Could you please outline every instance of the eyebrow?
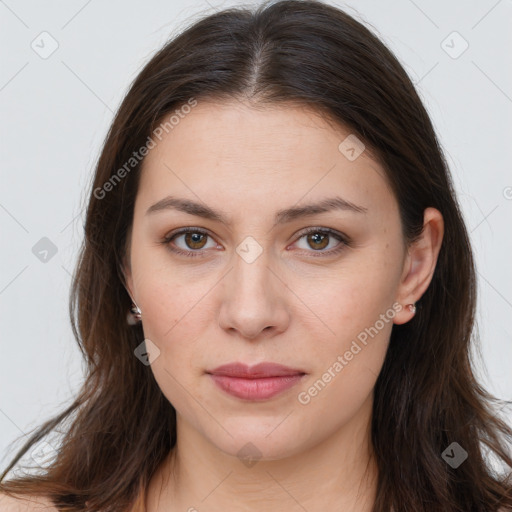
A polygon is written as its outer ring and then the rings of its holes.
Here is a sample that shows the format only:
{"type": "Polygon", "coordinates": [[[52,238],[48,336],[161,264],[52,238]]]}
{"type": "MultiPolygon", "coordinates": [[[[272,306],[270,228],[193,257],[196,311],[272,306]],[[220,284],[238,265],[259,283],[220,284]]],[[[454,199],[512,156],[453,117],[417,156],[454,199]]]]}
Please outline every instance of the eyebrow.
{"type": "MultiPolygon", "coordinates": [[[[330,198],[326,198],[318,202],[296,207],[295,206],[280,210],[275,214],[274,226],[280,224],[290,222],[299,218],[315,215],[336,210],[349,211],[357,213],[367,213],[367,208],[357,205],[338,196],[330,198]]],[[[188,214],[223,223],[229,225],[231,221],[226,214],[221,211],[216,210],[204,204],[198,203],[189,199],[178,198],[171,196],[167,196],[151,206],[146,210],[146,215],[171,209],[183,212],[188,214]]]]}

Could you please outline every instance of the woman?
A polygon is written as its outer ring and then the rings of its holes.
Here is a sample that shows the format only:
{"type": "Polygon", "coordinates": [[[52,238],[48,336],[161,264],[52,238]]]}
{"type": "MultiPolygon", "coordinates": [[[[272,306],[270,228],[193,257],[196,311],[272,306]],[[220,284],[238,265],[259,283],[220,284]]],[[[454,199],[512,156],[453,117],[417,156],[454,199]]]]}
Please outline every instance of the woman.
{"type": "Polygon", "coordinates": [[[340,10],[320,2],[285,0],[255,10],[229,9],[200,20],[162,48],[138,75],[115,117],[97,166],[86,218],[85,237],[72,289],[73,328],[88,365],[87,379],[73,405],[36,432],[3,473],[4,508],[47,506],[62,511],[288,510],[401,511],[492,511],[512,509],[509,445],[512,432],[494,413],[491,397],[475,379],[469,355],[475,313],[475,271],[468,237],[433,126],[408,76],[391,52],[358,22],[340,10]],[[64,422],[69,421],[52,461],[41,475],[4,479],[20,458],[64,422]],[[502,465],[499,472],[488,465],[489,454],[502,465]]]}

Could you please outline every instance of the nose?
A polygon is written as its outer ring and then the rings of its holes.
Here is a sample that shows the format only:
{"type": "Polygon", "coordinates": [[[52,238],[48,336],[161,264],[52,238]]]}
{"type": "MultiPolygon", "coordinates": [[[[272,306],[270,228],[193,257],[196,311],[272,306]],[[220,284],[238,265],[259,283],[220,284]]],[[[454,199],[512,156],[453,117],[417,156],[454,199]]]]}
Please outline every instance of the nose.
{"type": "Polygon", "coordinates": [[[268,259],[264,252],[254,262],[248,262],[238,255],[234,256],[234,266],[224,278],[222,288],[222,301],[219,316],[219,326],[231,334],[236,333],[242,338],[253,340],[263,337],[270,337],[285,331],[289,325],[290,317],[286,294],[287,288],[282,277],[277,270],[270,268],[268,259]]]}

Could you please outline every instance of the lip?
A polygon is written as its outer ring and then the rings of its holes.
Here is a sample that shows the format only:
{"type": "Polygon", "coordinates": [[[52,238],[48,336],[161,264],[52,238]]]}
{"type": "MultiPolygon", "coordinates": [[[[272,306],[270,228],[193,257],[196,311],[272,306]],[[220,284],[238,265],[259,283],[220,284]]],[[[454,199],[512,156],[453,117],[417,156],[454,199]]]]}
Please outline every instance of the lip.
{"type": "Polygon", "coordinates": [[[235,362],[219,366],[212,371],[207,371],[207,373],[215,375],[222,375],[231,377],[246,378],[246,379],[251,378],[278,377],[305,374],[304,370],[289,367],[276,363],[268,362],[264,362],[251,366],[239,362],[235,362]]]}
{"type": "Polygon", "coordinates": [[[276,363],[264,362],[250,367],[242,363],[237,362],[219,366],[212,371],[207,371],[217,386],[227,393],[238,398],[249,400],[265,400],[277,395],[292,387],[298,383],[306,373],[302,370],[288,367],[276,363]]]}

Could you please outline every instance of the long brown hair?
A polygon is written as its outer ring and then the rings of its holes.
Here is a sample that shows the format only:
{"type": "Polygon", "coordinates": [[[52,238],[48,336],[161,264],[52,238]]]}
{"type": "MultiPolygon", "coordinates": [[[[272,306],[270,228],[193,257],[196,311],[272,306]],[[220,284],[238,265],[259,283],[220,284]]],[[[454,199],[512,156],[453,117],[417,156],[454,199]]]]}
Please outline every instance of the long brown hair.
{"type": "Polygon", "coordinates": [[[85,235],[71,289],[70,314],[75,336],[87,364],[85,382],[74,402],[64,411],[39,427],[17,454],[1,476],[0,492],[47,496],[62,511],[106,510],[127,511],[138,501],[142,510],[144,492],[154,472],[176,443],[175,409],[164,397],[149,368],[133,355],[144,336],[141,326],[127,326],[126,314],[132,302],[124,286],[122,267],[130,230],[142,159],[130,160],[154,136],[162,119],[196,100],[243,98],[263,107],[289,102],[314,108],[357,134],[384,167],[399,205],[405,240],[411,242],[422,230],[424,208],[435,207],[444,215],[445,234],[433,280],[420,301],[413,321],[393,327],[388,351],[374,390],[372,441],[379,472],[375,512],[403,511],[486,512],[512,506],[510,475],[512,430],[497,415],[493,398],[476,381],[471,356],[476,298],[475,272],[472,251],[444,157],[428,115],[409,77],[393,54],[366,27],[339,9],[315,0],[283,0],[254,8],[232,8],[201,18],[159,50],[135,79],[118,111],[107,136],[95,172],[86,214],[85,235]],[[55,459],[42,474],[6,479],[6,475],[26,452],[60,426],[63,433],[55,459]],[[448,464],[442,454],[454,441],[469,454],[457,469],[448,464]],[[490,465],[490,455],[504,467],[500,472],[490,465]]]}

